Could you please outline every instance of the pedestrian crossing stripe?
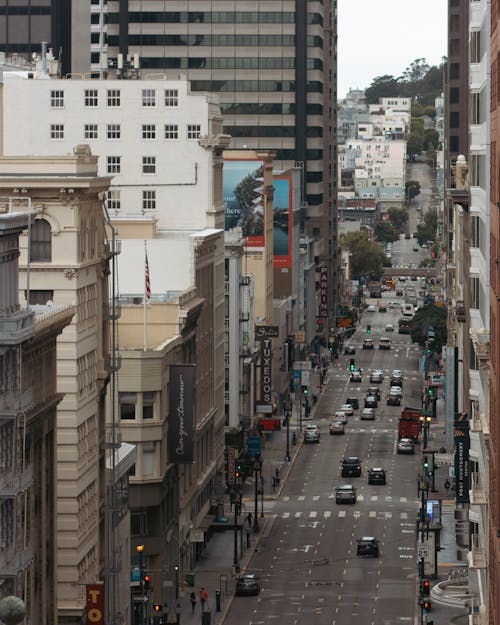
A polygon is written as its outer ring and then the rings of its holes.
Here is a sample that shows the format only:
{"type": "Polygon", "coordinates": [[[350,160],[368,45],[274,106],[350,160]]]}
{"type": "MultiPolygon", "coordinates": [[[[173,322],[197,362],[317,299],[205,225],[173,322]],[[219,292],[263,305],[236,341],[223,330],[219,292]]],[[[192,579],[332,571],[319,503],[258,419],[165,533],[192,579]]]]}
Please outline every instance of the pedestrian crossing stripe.
{"type": "MultiPolygon", "coordinates": [[[[314,511],[304,512],[300,511],[294,513],[294,518],[299,519],[306,515],[311,519],[315,519],[319,517],[326,519],[330,518],[335,514],[328,510],[322,512],[314,511]]],[[[368,518],[392,519],[394,515],[392,511],[377,511],[373,510],[368,512],[368,518]]],[[[339,518],[345,518],[348,514],[353,516],[355,518],[359,518],[363,513],[358,510],[338,510],[336,516],[339,518]]],[[[288,512],[284,512],[280,514],[274,514],[268,515],[274,518],[279,518],[286,520],[291,518],[291,514],[288,512]]],[[[405,520],[409,517],[407,512],[400,512],[399,515],[401,520],[405,520]]]]}
{"type": "MultiPolygon", "coordinates": [[[[357,496],[358,501],[370,500],[371,502],[384,501],[390,503],[394,501],[398,501],[401,503],[413,503],[417,504],[419,503],[417,499],[413,500],[405,496],[395,498],[391,496],[373,495],[366,495],[360,492],[357,496]]],[[[306,501],[306,496],[301,495],[296,497],[285,496],[280,498],[279,501],[285,502],[298,501],[302,502],[306,501]]],[[[335,499],[335,493],[331,493],[326,496],[317,496],[319,495],[312,496],[312,501],[318,502],[326,497],[328,500],[335,499]]]]}

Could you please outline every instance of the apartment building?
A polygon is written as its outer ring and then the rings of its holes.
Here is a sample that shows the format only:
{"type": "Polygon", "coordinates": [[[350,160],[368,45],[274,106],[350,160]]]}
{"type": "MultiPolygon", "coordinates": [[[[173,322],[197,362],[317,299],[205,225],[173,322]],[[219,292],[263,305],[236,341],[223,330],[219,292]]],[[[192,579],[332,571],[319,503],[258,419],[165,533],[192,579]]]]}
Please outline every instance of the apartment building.
{"type": "Polygon", "coordinates": [[[57,407],[52,480],[56,476],[54,529],[57,620],[65,625],[82,622],[86,603],[86,585],[101,581],[106,564],[101,531],[104,498],[104,400],[108,374],[106,367],[109,340],[105,313],[108,309],[107,264],[101,197],[106,195],[110,179],[97,177],[97,158],[85,147],[77,147],[73,155],[60,157],[1,157],[0,162],[0,196],[30,199],[34,214],[30,228],[31,244],[29,248],[26,233],[21,236],[20,277],[19,283],[21,302],[29,295],[30,304],[74,305],[76,312],[71,324],[64,330],[57,343],[57,392],[65,395],[57,407]],[[28,248],[30,252],[29,284],[27,270],[28,248]]]}
{"type": "Polygon", "coordinates": [[[19,235],[28,229],[32,215],[29,201],[3,197],[0,202],[0,349],[0,581],[3,596],[14,595],[23,599],[27,609],[27,620],[44,625],[56,623],[56,596],[57,574],[55,546],[56,524],[56,484],[55,477],[56,455],[56,409],[62,398],[56,387],[57,369],[56,338],[71,321],[74,311],[73,306],[53,306],[19,307],[18,277],[19,235]]]}

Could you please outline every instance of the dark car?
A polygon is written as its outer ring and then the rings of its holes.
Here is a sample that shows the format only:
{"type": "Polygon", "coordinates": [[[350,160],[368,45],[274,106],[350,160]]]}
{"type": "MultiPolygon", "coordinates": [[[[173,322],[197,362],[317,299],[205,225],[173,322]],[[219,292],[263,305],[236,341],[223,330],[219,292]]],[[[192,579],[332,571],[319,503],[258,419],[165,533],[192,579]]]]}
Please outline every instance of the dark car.
{"type": "Polygon", "coordinates": [[[365,398],[364,403],[364,407],[367,408],[376,408],[378,405],[378,401],[376,396],[375,396],[370,395],[365,398]]]}
{"type": "Polygon", "coordinates": [[[350,374],[349,382],[354,383],[358,383],[362,381],[362,376],[360,372],[356,372],[356,371],[350,374]]]}
{"type": "Polygon", "coordinates": [[[374,537],[363,537],[358,539],[357,550],[357,556],[362,556],[373,557],[377,558],[379,555],[379,544],[378,540],[374,537]]]}
{"type": "Polygon", "coordinates": [[[236,581],[235,595],[240,596],[257,595],[260,593],[260,589],[259,578],[254,574],[246,574],[238,577],[236,581]]]}
{"type": "Polygon", "coordinates": [[[379,306],[378,310],[380,313],[384,313],[388,311],[387,310],[386,306],[382,305],[380,306],[379,306]]]}
{"type": "Polygon", "coordinates": [[[395,294],[396,296],[401,297],[405,294],[404,293],[402,289],[396,289],[395,294]]]}
{"type": "Polygon", "coordinates": [[[353,410],[355,410],[359,409],[359,400],[358,398],[354,398],[350,397],[352,398],[347,398],[346,403],[350,404],[352,406],[353,410]]]}
{"type": "Polygon", "coordinates": [[[357,457],[349,457],[345,458],[341,461],[341,473],[342,477],[361,477],[361,460],[357,457]]]}
{"type": "Polygon", "coordinates": [[[387,402],[386,402],[388,406],[400,406],[401,404],[401,395],[398,393],[393,393],[391,391],[387,397],[387,402]]]}
{"type": "Polygon", "coordinates": [[[367,395],[376,397],[378,401],[379,400],[381,399],[381,395],[380,388],[377,386],[369,386],[367,390],[367,395]]]}
{"type": "Polygon", "coordinates": [[[357,499],[356,495],[356,491],[352,485],[344,484],[336,487],[335,492],[335,496],[336,504],[341,504],[346,503],[351,504],[355,504],[357,499]]]}
{"type": "Polygon", "coordinates": [[[369,470],[368,475],[368,484],[379,485],[386,485],[386,473],[384,469],[378,467],[374,467],[369,470]]]}
{"type": "Polygon", "coordinates": [[[344,355],[355,355],[356,351],[354,347],[349,345],[347,345],[344,349],[344,355]]]}
{"type": "Polygon", "coordinates": [[[390,387],[398,387],[402,389],[403,385],[403,377],[401,376],[391,376],[390,381],[390,387]]]}

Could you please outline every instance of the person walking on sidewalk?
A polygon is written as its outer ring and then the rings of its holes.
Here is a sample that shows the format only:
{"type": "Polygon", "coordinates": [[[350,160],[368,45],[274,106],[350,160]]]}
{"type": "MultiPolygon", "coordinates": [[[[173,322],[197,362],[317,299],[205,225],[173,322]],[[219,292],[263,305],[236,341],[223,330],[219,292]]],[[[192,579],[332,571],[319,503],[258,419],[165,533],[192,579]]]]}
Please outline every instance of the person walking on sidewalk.
{"type": "Polygon", "coordinates": [[[203,586],[200,591],[200,597],[202,613],[203,611],[204,613],[207,602],[208,596],[207,592],[203,586]]]}
{"type": "Polygon", "coordinates": [[[246,519],[248,527],[251,528],[253,523],[253,517],[251,512],[250,511],[247,515],[246,519]]]}
{"type": "Polygon", "coordinates": [[[190,599],[192,607],[192,612],[194,615],[196,604],[197,604],[197,600],[194,590],[190,595],[190,599]]]}

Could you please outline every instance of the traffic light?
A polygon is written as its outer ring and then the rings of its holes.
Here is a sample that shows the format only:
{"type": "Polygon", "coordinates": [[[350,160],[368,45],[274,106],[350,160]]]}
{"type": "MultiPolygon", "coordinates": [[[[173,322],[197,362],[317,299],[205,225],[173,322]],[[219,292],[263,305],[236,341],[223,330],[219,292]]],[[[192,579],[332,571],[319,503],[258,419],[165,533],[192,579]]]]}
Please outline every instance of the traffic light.
{"type": "Polygon", "coordinates": [[[148,591],[150,588],[150,586],[151,578],[149,574],[145,574],[143,578],[143,586],[144,590],[148,591]]]}
{"type": "Polygon", "coordinates": [[[422,596],[429,596],[430,594],[430,581],[426,579],[425,579],[421,581],[421,592],[422,596]]]}
{"type": "Polygon", "coordinates": [[[161,605],[156,603],[156,604],[153,605],[153,610],[155,613],[159,613],[161,610],[161,605]]]}
{"type": "Polygon", "coordinates": [[[428,458],[429,457],[425,456],[423,461],[423,465],[425,469],[428,469],[429,467],[429,463],[428,458]]]}
{"type": "Polygon", "coordinates": [[[308,394],[308,387],[306,386],[302,386],[302,392],[304,396],[307,396],[308,394]]]}
{"type": "Polygon", "coordinates": [[[330,351],[333,351],[334,346],[335,342],[335,336],[331,335],[328,338],[328,347],[330,351]]]}
{"type": "Polygon", "coordinates": [[[427,389],[427,395],[432,398],[434,397],[435,393],[435,387],[433,386],[429,386],[427,389]]]}
{"type": "Polygon", "coordinates": [[[370,334],[371,332],[371,324],[367,324],[366,329],[367,333],[370,334]]]}
{"type": "Polygon", "coordinates": [[[424,613],[427,613],[431,611],[432,607],[431,601],[427,599],[425,599],[422,601],[422,605],[424,613]]]}
{"type": "Polygon", "coordinates": [[[355,359],[353,358],[350,359],[350,364],[349,368],[351,372],[355,371],[355,359]]]}
{"type": "Polygon", "coordinates": [[[235,476],[236,478],[240,478],[241,474],[242,466],[240,462],[239,461],[236,465],[235,476]]]}

